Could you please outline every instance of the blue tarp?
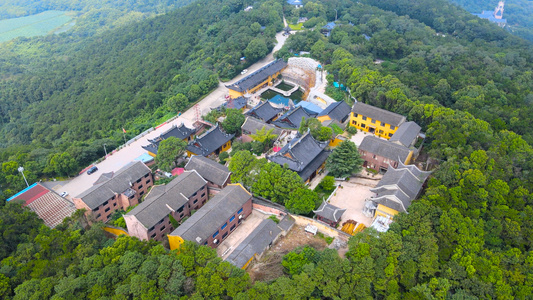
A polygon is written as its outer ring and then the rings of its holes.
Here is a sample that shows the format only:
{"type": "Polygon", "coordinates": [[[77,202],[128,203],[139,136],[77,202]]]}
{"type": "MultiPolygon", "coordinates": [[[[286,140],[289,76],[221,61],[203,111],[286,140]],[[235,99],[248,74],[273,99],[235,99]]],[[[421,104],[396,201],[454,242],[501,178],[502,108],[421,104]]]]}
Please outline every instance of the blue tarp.
{"type": "Polygon", "coordinates": [[[134,159],[136,161],[140,161],[144,163],[150,162],[150,161],[154,160],[154,157],[153,157],[147,153],[145,153],[140,156],[134,159]]]}
{"type": "Polygon", "coordinates": [[[287,107],[290,103],[290,99],[284,97],[280,95],[276,95],[276,96],[272,98],[269,100],[267,100],[271,103],[279,106],[280,105],[287,107]]]}
{"type": "Polygon", "coordinates": [[[36,183],[33,184],[19,192],[13,196],[7,199],[7,201],[13,200],[14,199],[24,193],[32,188],[36,185],[38,184],[36,183]]]}
{"type": "Polygon", "coordinates": [[[309,113],[312,114],[317,114],[321,113],[323,109],[320,107],[310,102],[304,101],[300,101],[297,105],[296,103],[296,107],[300,106],[309,113]]]}

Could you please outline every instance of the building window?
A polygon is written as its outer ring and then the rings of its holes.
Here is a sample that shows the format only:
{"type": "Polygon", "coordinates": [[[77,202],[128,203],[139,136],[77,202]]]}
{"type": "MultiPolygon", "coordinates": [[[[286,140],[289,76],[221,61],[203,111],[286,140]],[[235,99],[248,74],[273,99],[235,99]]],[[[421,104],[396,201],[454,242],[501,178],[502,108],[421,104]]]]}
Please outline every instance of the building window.
{"type": "Polygon", "coordinates": [[[201,194],[202,199],[204,196],[205,196],[205,192],[201,194]]]}
{"type": "Polygon", "coordinates": [[[151,173],[146,173],[148,174],[144,175],[145,178],[149,176],[150,174],[151,173]]]}
{"type": "Polygon", "coordinates": [[[196,192],[192,195],[190,196],[193,197],[198,194],[196,193],[198,192],[196,192]]]}
{"type": "Polygon", "coordinates": [[[207,240],[204,244],[205,245],[209,244],[208,243],[207,240]]]}
{"type": "Polygon", "coordinates": [[[143,185],[139,185],[138,188],[139,189],[143,188],[143,185]]]}
{"type": "Polygon", "coordinates": [[[385,123],[383,122],[381,122],[381,126],[384,127],[385,125],[385,123]]]}
{"type": "Polygon", "coordinates": [[[162,230],[166,229],[166,227],[164,224],[160,229],[160,231],[164,231],[162,230]]]}
{"type": "Polygon", "coordinates": [[[104,212],[108,212],[110,209],[110,207],[106,208],[104,212]]]}
{"type": "Polygon", "coordinates": [[[216,231],[213,235],[212,237],[215,238],[219,233],[219,231],[216,231]]]}
{"type": "Polygon", "coordinates": [[[371,123],[375,124],[376,122],[376,120],[371,120],[371,123]]]}
{"type": "Polygon", "coordinates": [[[148,184],[152,181],[149,179],[147,181],[146,179],[146,184],[148,184]]]}
{"type": "Polygon", "coordinates": [[[367,126],[363,123],[362,122],[360,126],[363,128],[365,128],[367,126]]]}
{"type": "Polygon", "coordinates": [[[140,178],[135,182],[138,183],[140,182],[142,178],[140,178]]]}
{"type": "Polygon", "coordinates": [[[229,221],[230,222],[232,222],[235,218],[235,216],[232,216],[229,221]]]}
{"type": "Polygon", "coordinates": [[[358,114],[354,113],[354,117],[357,118],[358,116],[358,114]]]}
{"type": "Polygon", "coordinates": [[[392,125],[390,125],[390,129],[394,130],[395,128],[396,130],[396,127],[392,125]]]}
{"type": "Polygon", "coordinates": [[[183,212],[184,208],[184,206],[180,207],[177,211],[177,213],[179,213],[183,212]]]}
{"type": "Polygon", "coordinates": [[[243,208],[241,208],[238,212],[238,214],[242,213],[243,212],[243,208]]]}
{"type": "Polygon", "coordinates": [[[379,130],[379,133],[382,134],[383,132],[383,130],[379,130]]]}
{"type": "Polygon", "coordinates": [[[236,225],[235,224],[230,227],[230,231],[233,231],[235,229],[236,225]]]}
{"type": "Polygon", "coordinates": [[[155,238],[156,234],[157,233],[155,233],[151,235],[151,238],[155,238]]]}
{"type": "Polygon", "coordinates": [[[222,239],[223,240],[227,237],[228,233],[229,232],[227,232],[223,234],[222,239]]]}
{"type": "Polygon", "coordinates": [[[357,124],[357,122],[356,121],[352,121],[352,125],[356,126],[357,124]]]}
{"type": "Polygon", "coordinates": [[[112,205],[115,207],[118,205],[115,203],[112,205]]]}
{"type": "Polygon", "coordinates": [[[362,120],[367,120],[367,117],[366,116],[362,116],[362,120]]]}
{"type": "Polygon", "coordinates": [[[376,159],[376,155],[373,155],[372,158],[375,159],[376,159]]]}
{"type": "Polygon", "coordinates": [[[196,204],[198,201],[198,199],[195,199],[193,202],[193,204],[196,204]]]}
{"type": "Polygon", "coordinates": [[[163,223],[164,219],[161,219],[157,224],[157,225],[163,223]]]}
{"type": "Polygon", "coordinates": [[[97,219],[101,217],[101,214],[99,214],[97,215],[96,216],[97,219]]]}
{"type": "Polygon", "coordinates": [[[227,223],[225,223],[221,226],[221,230],[223,230],[227,227],[227,223]]]}
{"type": "Polygon", "coordinates": [[[142,191],[138,194],[141,196],[146,192],[142,191]]]}
{"type": "Polygon", "coordinates": [[[153,226],[147,230],[149,231],[149,232],[153,230],[154,230],[154,226],[153,226]]]}
{"type": "Polygon", "coordinates": [[[394,135],[391,133],[388,134],[390,138],[391,137],[394,135]]]}
{"type": "Polygon", "coordinates": [[[105,201],[102,205],[104,206],[108,204],[109,201],[105,201]]]}

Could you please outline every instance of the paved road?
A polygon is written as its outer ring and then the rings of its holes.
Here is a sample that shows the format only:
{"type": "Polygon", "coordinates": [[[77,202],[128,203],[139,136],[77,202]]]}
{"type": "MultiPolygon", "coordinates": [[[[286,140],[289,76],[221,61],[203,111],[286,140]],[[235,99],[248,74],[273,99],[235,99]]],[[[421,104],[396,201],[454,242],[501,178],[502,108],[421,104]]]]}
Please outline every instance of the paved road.
{"type": "MultiPolygon", "coordinates": [[[[196,119],[196,109],[193,107],[171,122],[164,125],[135,141],[129,145],[119,150],[112,155],[108,156],[105,160],[97,164],[98,171],[90,175],[84,173],[74,178],[64,185],[55,185],[54,190],[59,193],[65,191],[69,193],[68,199],[81,193],[91,187],[102,173],[116,171],[125,165],[146,152],[141,146],[149,144],[148,139],[152,139],[156,137],[166,130],[170,129],[172,125],[179,125],[182,123],[190,127],[196,119]]],[[[224,84],[230,84],[241,79],[247,75],[240,75],[225,83],[219,83],[219,87],[203,99],[198,104],[200,109],[201,115],[207,114],[211,109],[220,106],[225,100],[225,96],[230,93],[224,84]]],[[[253,72],[275,59],[271,53],[263,59],[254,64],[248,68],[248,74],[253,72]]],[[[288,38],[280,33],[276,34],[277,43],[272,52],[279,51],[288,38]]]]}

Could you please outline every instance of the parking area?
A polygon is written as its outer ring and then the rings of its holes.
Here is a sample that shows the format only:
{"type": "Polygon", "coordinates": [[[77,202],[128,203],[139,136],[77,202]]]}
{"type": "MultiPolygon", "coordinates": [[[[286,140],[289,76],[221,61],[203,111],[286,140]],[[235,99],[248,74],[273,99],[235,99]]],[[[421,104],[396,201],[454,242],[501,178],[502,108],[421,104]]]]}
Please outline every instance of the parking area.
{"type": "Polygon", "coordinates": [[[260,212],[254,209],[250,215],[243,221],[241,225],[236,228],[217,248],[217,255],[223,259],[226,259],[231,253],[251,232],[265,219],[269,217],[269,215],[260,212]]]}
{"type": "MultiPolygon", "coordinates": [[[[348,220],[353,220],[359,223],[362,223],[369,228],[372,222],[372,218],[366,217],[363,213],[363,209],[365,200],[374,194],[369,189],[376,186],[381,176],[377,175],[374,177],[353,177],[348,181],[341,182],[342,188],[337,189],[337,192],[331,198],[330,203],[333,205],[346,210],[341,219],[340,225],[341,224],[348,220]]],[[[365,174],[366,171],[362,170],[365,174]]]]}

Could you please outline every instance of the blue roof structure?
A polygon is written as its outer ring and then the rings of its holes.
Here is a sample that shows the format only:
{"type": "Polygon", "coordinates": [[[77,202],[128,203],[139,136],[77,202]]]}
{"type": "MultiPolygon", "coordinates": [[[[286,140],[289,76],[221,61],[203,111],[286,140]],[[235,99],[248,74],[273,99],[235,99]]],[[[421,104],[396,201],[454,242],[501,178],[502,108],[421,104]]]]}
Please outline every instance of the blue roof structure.
{"type": "Polygon", "coordinates": [[[494,13],[493,11],[484,11],[480,14],[473,13],[473,15],[480,17],[478,18],[486,19],[494,23],[502,24],[506,24],[507,23],[506,19],[499,19],[495,18],[494,13]]]}
{"type": "Polygon", "coordinates": [[[335,22],[330,22],[328,23],[321,28],[331,31],[332,30],[336,27],[336,26],[335,22]]]}
{"type": "Polygon", "coordinates": [[[296,107],[300,106],[309,113],[312,114],[319,114],[321,113],[323,109],[320,107],[310,102],[304,101],[300,101],[297,105],[296,103],[296,107]]]}
{"type": "Polygon", "coordinates": [[[287,0],[287,3],[290,5],[303,5],[303,4],[302,0],[287,0]]]}
{"type": "Polygon", "coordinates": [[[267,101],[278,106],[282,105],[280,106],[288,107],[290,103],[290,99],[284,97],[278,94],[279,95],[277,95],[269,100],[267,101]]]}
{"type": "Polygon", "coordinates": [[[363,34],[363,36],[367,41],[371,39],[371,37],[365,34],[363,34]]]}
{"type": "Polygon", "coordinates": [[[147,153],[145,153],[134,159],[136,161],[140,161],[146,164],[147,163],[154,160],[154,157],[153,157],[147,153]]]}
{"type": "Polygon", "coordinates": [[[36,183],[33,184],[22,190],[6,200],[7,202],[12,200],[16,198],[27,191],[31,189],[38,184],[36,183]]]}

